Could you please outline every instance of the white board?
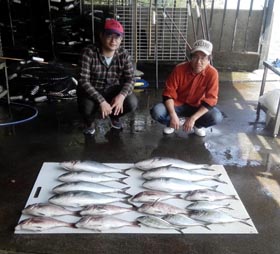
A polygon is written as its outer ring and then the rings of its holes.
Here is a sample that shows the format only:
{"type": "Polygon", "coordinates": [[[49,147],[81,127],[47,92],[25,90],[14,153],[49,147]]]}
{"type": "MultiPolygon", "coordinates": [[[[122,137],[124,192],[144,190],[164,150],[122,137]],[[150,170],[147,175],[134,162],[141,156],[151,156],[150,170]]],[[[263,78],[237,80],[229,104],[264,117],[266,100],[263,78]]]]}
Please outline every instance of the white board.
{"type": "MultiPolygon", "coordinates": [[[[56,179],[62,174],[67,172],[69,172],[59,167],[59,163],[53,162],[44,162],[25,206],[36,203],[47,203],[49,198],[53,195],[52,190],[54,187],[62,183],[56,179]]],[[[246,210],[226,172],[222,165],[212,165],[213,171],[207,171],[207,174],[221,174],[220,179],[227,184],[214,181],[203,181],[203,185],[215,186],[218,185],[217,190],[229,195],[236,195],[238,200],[231,199],[224,202],[229,203],[232,210],[226,209],[225,212],[235,217],[244,219],[250,217],[246,210]]],[[[211,224],[208,226],[210,230],[200,226],[189,227],[181,231],[185,234],[256,234],[258,233],[251,219],[247,220],[247,221],[251,226],[239,222],[223,224],[211,224]]],[[[146,189],[141,186],[144,181],[141,175],[143,171],[133,168],[134,164],[122,163],[107,163],[105,164],[113,167],[125,169],[131,167],[126,173],[130,176],[124,180],[130,188],[127,193],[134,195],[146,189]]],[[[180,234],[180,232],[173,230],[166,230],[151,228],[144,226],[139,227],[126,227],[103,231],[102,233],[156,234],[180,234]]],[[[63,234],[72,233],[100,233],[90,230],[74,228],[61,227],[38,232],[22,230],[15,230],[15,234],[46,234],[59,233],[63,234]]],[[[136,211],[133,211],[118,215],[113,216],[129,221],[135,221],[137,217],[145,215],[136,211]]],[[[192,202],[180,199],[171,199],[163,201],[165,202],[179,207],[184,208],[192,202]]],[[[73,216],[61,216],[56,218],[64,221],[74,223],[76,222],[81,218],[73,216]]],[[[113,182],[109,183],[102,183],[114,187],[126,187],[122,184],[113,182]]],[[[29,216],[22,214],[18,222],[18,223],[29,216]]],[[[112,204],[125,206],[125,204],[117,203],[112,204]]],[[[133,203],[137,206],[141,206],[141,203],[133,203]]],[[[122,195],[117,193],[116,193],[108,195],[122,195]]],[[[205,174],[205,170],[200,172],[205,174]]],[[[118,173],[113,173],[113,175],[118,173]]]]}

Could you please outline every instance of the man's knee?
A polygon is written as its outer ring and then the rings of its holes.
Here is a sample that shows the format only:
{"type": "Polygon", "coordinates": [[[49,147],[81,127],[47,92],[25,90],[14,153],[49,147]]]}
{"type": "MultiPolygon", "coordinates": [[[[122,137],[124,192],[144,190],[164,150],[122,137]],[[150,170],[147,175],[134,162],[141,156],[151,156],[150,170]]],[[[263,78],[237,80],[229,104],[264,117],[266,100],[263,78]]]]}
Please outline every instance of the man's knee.
{"type": "Polygon", "coordinates": [[[133,94],[129,95],[126,99],[127,100],[126,103],[127,111],[129,112],[133,112],[137,109],[138,105],[138,100],[135,94],[133,94]]]}
{"type": "Polygon", "coordinates": [[[213,110],[213,115],[212,115],[214,123],[216,124],[214,125],[221,123],[223,119],[223,115],[222,114],[219,110],[215,108],[214,112],[213,110]]]}

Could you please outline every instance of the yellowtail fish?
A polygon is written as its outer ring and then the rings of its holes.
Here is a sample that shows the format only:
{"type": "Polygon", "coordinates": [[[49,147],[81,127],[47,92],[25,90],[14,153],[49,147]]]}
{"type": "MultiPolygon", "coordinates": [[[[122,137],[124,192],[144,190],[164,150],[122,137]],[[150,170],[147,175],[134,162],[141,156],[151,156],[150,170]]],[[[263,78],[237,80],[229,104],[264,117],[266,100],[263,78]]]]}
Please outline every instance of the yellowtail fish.
{"type": "Polygon", "coordinates": [[[154,157],[148,159],[137,162],[134,165],[135,167],[144,171],[149,170],[155,168],[161,167],[168,166],[170,165],[174,167],[183,168],[189,170],[204,169],[208,170],[212,170],[210,165],[206,164],[196,164],[177,159],[165,157],[154,157]]]}

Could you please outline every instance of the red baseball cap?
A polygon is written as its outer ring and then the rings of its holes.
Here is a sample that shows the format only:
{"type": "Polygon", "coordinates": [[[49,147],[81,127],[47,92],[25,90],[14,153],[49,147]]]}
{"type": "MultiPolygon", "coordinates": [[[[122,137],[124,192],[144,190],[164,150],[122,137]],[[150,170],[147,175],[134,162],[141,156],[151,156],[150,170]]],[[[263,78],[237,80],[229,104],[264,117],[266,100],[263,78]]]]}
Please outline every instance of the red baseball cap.
{"type": "Polygon", "coordinates": [[[109,33],[113,33],[117,34],[121,36],[123,36],[124,32],[123,26],[118,21],[114,19],[106,19],[104,28],[104,32],[109,33]]]}

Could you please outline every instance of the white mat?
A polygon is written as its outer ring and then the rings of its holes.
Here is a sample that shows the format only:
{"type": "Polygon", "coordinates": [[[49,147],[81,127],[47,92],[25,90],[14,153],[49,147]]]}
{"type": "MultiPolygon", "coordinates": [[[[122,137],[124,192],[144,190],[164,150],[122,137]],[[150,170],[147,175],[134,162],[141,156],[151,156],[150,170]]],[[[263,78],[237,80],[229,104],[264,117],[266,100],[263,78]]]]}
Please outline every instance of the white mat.
{"type": "MultiPolygon", "coordinates": [[[[42,167],[25,206],[26,207],[31,204],[42,202],[46,203],[53,194],[52,189],[63,182],[57,180],[58,176],[69,171],[64,170],[59,167],[59,163],[49,162],[45,162],[42,167]]],[[[238,200],[226,200],[225,203],[229,203],[233,210],[225,209],[224,211],[235,217],[244,219],[250,217],[245,208],[229,178],[223,166],[221,165],[213,165],[212,167],[215,171],[207,171],[207,174],[221,174],[220,179],[226,182],[228,184],[221,183],[214,181],[203,181],[203,185],[213,186],[218,185],[217,191],[220,191],[226,194],[235,195],[240,199],[238,200]]],[[[247,221],[252,226],[249,226],[239,222],[223,224],[213,224],[209,225],[210,230],[200,226],[190,227],[183,230],[184,234],[258,234],[257,230],[254,225],[251,219],[247,221]]],[[[140,227],[127,227],[111,230],[107,230],[101,233],[124,233],[155,234],[181,234],[175,230],[166,230],[156,229],[142,226],[140,227]]],[[[133,195],[148,189],[142,188],[143,178],[141,177],[142,171],[132,168],[126,173],[130,175],[125,181],[131,188],[126,192],[133,195]]],[[[33,234],[72,233],[96,233],[95,231],[80,229],[62,227],[49,230],[38,232],[14,230],[16,234],[33,234]]],[[[145,215],[145,214],[133,211],[119,215],[115,215],[115,217],[130,221],[135,221],[137,217],[145,215]]],[[[184,208],[192,202],[179,199],[169,199],[171,200],[162,201],[179,207],[184,208]]],[[[81,218],[73,216],[59,216],[57,219],[73,223],[77,222],[81,218]]],[[[133,164],[129,164],[125,163],[121,164],[113,163],[107,163],[107,165],[119,168],[126,168],[133,167],[133,164]]],[[[113,187],[124,187],[124,185],[119,183],[104,183],[113,187]]],[[[29,217],[22,214],[19,220],[19,222],[29,217]]],[[[142,203],[135,203],[139,207],[142,203]]],[[[124,204],[114,203],[116,205],[122,205],[124,204]]]]}

